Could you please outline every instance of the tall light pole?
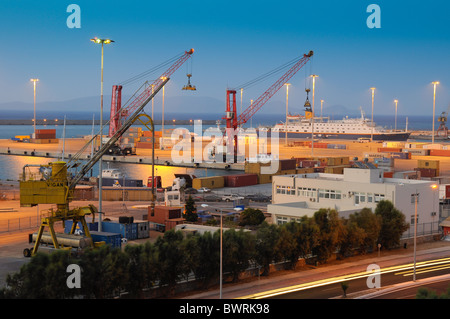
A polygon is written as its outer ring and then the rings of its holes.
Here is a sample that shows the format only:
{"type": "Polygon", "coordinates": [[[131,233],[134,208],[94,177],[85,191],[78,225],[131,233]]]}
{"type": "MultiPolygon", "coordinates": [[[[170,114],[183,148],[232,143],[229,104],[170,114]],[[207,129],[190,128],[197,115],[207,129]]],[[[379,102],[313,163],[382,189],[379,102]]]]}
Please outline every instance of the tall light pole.
{"type": "Polygon", "coordinates": [[[289,87],[290,83],[286,83],[284,84],[286,87],[286,113],[285,130],[285,144],[287,147],[287,130],[288,114],[288,95],[289,87]]]}
{"type": "Polygon", "coordinates": [[[371,135],[371,142],[373,142],[374,126],[374,121],[373,117],[374,113],[374,97],[375,87],[373,87],[371,88],[372,94],[372,113],[371,124],[372,128],[371,135]]]}
{"type": "MultiPolygon", "coordinates": [[[[217,209],[216,207],[215,211],[220,211],[220,259],[219,263],[220,263],[219,269],[220,267],[219,282],[219,295],[221,300],[222,298],[222,291],[223,271],[223,213],[222,209],[217,209]]],[[[233,209],[236,211],[241,211],[242,209],[241,207],[237,207],[233,209]]],[[[209,207],[209,205],[207,204],[202,204],[200,205],[204,208],[209,207]]]]}
{"type": "MultiPolygon", "coordinates": [[[[152,121],[154,118],[154,99],[152,99],[152,121]]],[[[151,85],[152,89],[152,95],[154,92],[154,84],[151,85]]],[[[153,133],[154,135],[154,132],[153,133]]]]}
{"type": "MultiPolygon", "coordinates": [[[[161,138],[162,136],[161,145],[161,149],[164,150],[164,123],[165,119],[164,119],[165,101],[165,86],[163,86],[162,105],[162,125],[161,138]]],[[[161,77],[162,80],[166,80],[166,77],[161,77]]]]}
{"type": "Polygon", "coordinates": [[[31,79],[29,80],[33,82],[34,90],[34,116],[33,120],[34,132],[34,138],[36,138],[36,83],[40,80],[36,78],[35,79],[31,79]]]}
{"type": "Polygon", "coordinates": [[[414,250],[413,265],[414,263],[413,270],[413,280],[415,283],[416,279],[416,254],[417,236],[417,215],[418,197],[417,189],[414,195],[415,199],[415,205],[414,224],[414,250]]]}
{"type": "Polygon", "coordinates": [[[437,81],[433,82],[432,83],[434,87],[433,92],[433,114],[432,131],[432,144],[434,144],[435,130],[435,109],[436,91],[436,87],[439,82],[437,81]]]}
{"type": "Polygon", "coordinates": [[[395,132],[397,129],[397,112],[398,100],[396,99],[394,100],[395,104],[395,132]]]}
{"type": "Polygon", "coordinates": [[[312,102],[313,100],[312,107],[312,127],[311,146],[311,156],[313,156],[314,148],[314,126],[315,108],[314,109],[315,101],[315,78],[319,76],[317,75],[311,75],[311,76],[313,80],[313,85],[312,102]]]}
{"type": "Polygon", "coordinates": [[[321,122],[323,122],[323,115],[322,110],[323,112],[323,104],[324,100],[322,98],[321,100],[321,113],[320,118],[321,116],[321,122]]]}
{"type": "MultiPolygon", "coordinates": [[[[115,41],[108,39],[101,39],[96,37],[91,39],[91,41],[97,44],[101,44],[101,93],[100,126],[100,149],[102,148],[103,142],[103,81],[103,76],[104,48],[104,44],[109,44],[115,41]]],[[[99,221],[98,230],[102,232],[102,222],[101,224],[102,218],[102,157],[100,157],[99,162],[99,221]]]]}
{"type": "Polygon", "coordinates": [[[242,114],[243,108],[243,88],[241,88],[240,91],[240,114],[242,114]]]}

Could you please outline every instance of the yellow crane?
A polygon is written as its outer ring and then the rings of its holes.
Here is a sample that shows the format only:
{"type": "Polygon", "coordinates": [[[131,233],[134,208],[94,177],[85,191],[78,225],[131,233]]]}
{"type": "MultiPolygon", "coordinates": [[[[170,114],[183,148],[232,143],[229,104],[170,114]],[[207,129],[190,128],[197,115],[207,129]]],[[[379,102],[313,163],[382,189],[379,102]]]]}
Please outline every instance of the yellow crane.
{"type": "MultiPolygon", "coordinates": [[[[55,204],[57,209],[50,209],[47,215],[43,217],[32,249],[24,249],[24,256],[29,257],[36,254],[44,234],[45,228],[49,228],[49,233],[54,249],[72,249],[70,245],[59,243],[54,227],[56,222],[73,221],[69,235],[73,235],[79,222],[81,223],[85,235],[90,241],[90,246],[95,247],[86,222],[86,216],[97,213],[97,208],[92,205],[73,209],[68,206],[73,199],[73,194],[77,184],[92,168],[101,158],[120,138],[129,128],[133,124],[138,120],[150,130],[154,137],[154,125],[151,117],[141,111],[167,83],[174,72],[191,56],[194,50],[187,51],[154,82],[154,87],[149,87],[145,90],[129,105],[117,111],[128,114],[124,122],[114,133],[107,142],[101,144],[100,149],[83,165],[78,161],[85,150],[100,137],[100,133],[95,136],[67,162],[61,161],[52,162],[47,165],[24,165],[23,172],[20,182],[20,206],[29,207],[41,204],[55,204]],[[38,166],[40,171],[36,174],[27,170],[33,166],[38,166]],[[76,174],[69,173],[73,169],[77,169],[82,166],[76,174]]],[[[155,197],[155,189],[152,184],[152,199],[151,208],[154,209],[155,197]]],[[[154,164],[154,147],[151,158],[154,164]]],[[[152,163],[152,179],[154,173],[152,163]]],[[[105,125],[109,124],[109,120],[105,125]]]]}

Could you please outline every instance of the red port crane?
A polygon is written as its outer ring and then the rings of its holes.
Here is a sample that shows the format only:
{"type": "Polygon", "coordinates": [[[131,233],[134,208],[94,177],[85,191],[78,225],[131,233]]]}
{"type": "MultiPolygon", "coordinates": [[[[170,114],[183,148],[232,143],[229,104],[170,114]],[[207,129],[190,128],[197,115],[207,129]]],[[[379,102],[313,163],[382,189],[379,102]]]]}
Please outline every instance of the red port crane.
{"type": "Polygon", "coordinates": [[[191,57],[194,52],[194,49],[190,49],[189,51],[185,51],[185,53],[179,58],[158,78],[141,93],[128,105],[122,108],[121,103],[121,95],[122,85],[114,85],[112,91],[111,107],[109,131],[109,137],[113,136],[115,133],[121,126],[122,121],[126,118],[131,114],[133,114],[134,110],[140,106],[152,93],[152,87],[156,88],[160,86],[164,81],[166,79],[170,78],[173,73],[184,63],[191,57]]]}
{"type": "Polygon", "coordinates": [[[307,54],[304,54],[302,58],[297,61],[285,74],[281,77],[243,112],[237,118],[236,103],[236,90],[232,89],[227,90],[226,103],[226,116],[222,119],[226,120],[227,135],[228,141],[227,146],[230,154],[230,147],[234,144],[234,156],[236,157],[237,153],[237,136],[236,131],[238,127],[244,124],[251,119],[254,114],[259,111],[264,104],[286,83],[308,62],[313,55],[313,51],[311,51],[307,54]],[[233,136],[234,138],[234,143],[233,142],[233,136]]]}

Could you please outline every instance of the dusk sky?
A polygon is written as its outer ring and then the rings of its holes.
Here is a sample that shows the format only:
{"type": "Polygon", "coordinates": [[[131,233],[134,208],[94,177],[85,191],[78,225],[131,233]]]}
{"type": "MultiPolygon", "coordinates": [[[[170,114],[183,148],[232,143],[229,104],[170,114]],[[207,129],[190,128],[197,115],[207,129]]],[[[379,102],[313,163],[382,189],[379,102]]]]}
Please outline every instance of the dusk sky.
{"type": "MultiPolygon", "coordinates": [[[[351,109],[362,107],[368,115],[372,107],[370,87],[376,87],[375,108],[377,114],[394,114],[394,98],[399,100],[398,113],[411,115],[432,115],[433,90],[432,81],[439,81],[436,100],[436,114],[446,111],[450,101],[450,27],[449,22],[450,2],[445,0],[435,1],[350,0],[294,1],[165,1],[9,0],[1,0],[0,5],[1,18],[0,27],[2,46],[0,53],[0,103],[16,101],[33,102],[33,89],[29,78],[38,78],[38,101],[59,101],[100,95],[100,46],[89,41],[91,37],[110,38],[116,42],[105,47],[104,74],[104,95],[110,96],[112,86],[143,72],[191,48],[196,49],[191,63],[187,63],[177,71],[166,88],[166,96],[196,95],[210,97],[225,101],[226,89],[247,82],[313,49],[314,55],[312,62],[299,71],[290,82],[289,103],[295,111],[302,112],[305,99],[305,78],[312,73],[319,75],[316,84],[316,108],[325,99],[325,106],[342,105],[351,109]],[[381,28],[368,28],[366,21],[370,14],[366,10],[369,4],[378,4],[381,10],[381,28]],[[81,10],[81,28],[69,28],[65,22],[71,13],[66,11],[69,4],[78,4],[81,10]],[[185,92],[180,88],[187,83],[187,71],[192,71],[191,83],[197,87],[197,92],[185,92]]],[[[278,75],[244,92],[244,104],[245,108],[282,75],[278,75]]],[[[143,81],[124,88],[124,94],[132,94],[143,81]]],[[[285,101],[285,89],[275,95],[273,99],[285,101]]],[[[224,109],[204,111],[223,114],[224,109]]]]}

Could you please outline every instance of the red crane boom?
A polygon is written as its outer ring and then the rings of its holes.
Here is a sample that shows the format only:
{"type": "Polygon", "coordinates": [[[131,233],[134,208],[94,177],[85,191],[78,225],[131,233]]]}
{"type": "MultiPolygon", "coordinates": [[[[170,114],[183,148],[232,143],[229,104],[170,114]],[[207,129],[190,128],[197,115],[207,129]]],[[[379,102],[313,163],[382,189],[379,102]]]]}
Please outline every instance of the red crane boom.
{"type": "Polygon", "coordinates": [[[304,54],[302,58],[297,62],[280,78],[268,89],[253,103],[237,117],[236,104],[236,90],[227,90],[226,117],[225,116],[228,139],[228,148],[231,148],[233,139],[232,135],[234,134],[234,154],[237,155],[237,138],[236,131],[237,127],[248,122],[255,113],[259,111],[264,104],[308,62],[313,55],[313,51],[311,51],[307,54],[304,54]],[[231,129],[235,129],[233,133],[230,132],[231,129]]]}
{"type": "Polygon", "coordinates": [[[194,52],[194,49],[190,49],[189,51],[185,51],[185,53],[174,63],[159,77],[141,93],[128,105],[121,109],[121,97],[120,92],[123,86],[119,85],[113,86],[113,90],[111,104],[110,125],[109,132],[109,136],[113,136],[116,131],[120,128],[121,124],[121,119],[128,117],[128,115],[133,113],[152,93],[152,87],[159,87],[163,83],[165,79],[170,78],[173,73],[184,63],[189,59],[194,52]]]}

